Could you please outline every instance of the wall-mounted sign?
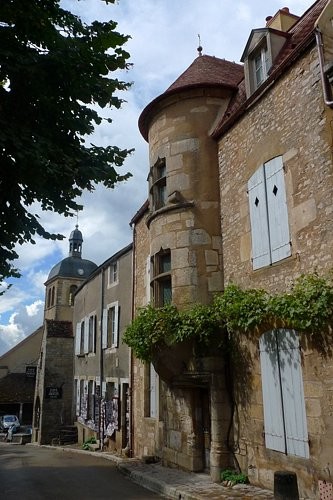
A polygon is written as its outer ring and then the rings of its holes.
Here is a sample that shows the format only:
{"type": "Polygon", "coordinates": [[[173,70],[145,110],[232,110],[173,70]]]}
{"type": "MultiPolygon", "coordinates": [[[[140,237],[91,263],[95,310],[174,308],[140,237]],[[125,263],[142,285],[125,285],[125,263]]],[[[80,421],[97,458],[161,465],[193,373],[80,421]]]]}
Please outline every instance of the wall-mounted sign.
{"type": "Polygon", "coordinates": [[[46,387],[45,390],[45,398],[48,399],[61,399],[62,397],[62,388],[60,387],[46,387]]]}
{"type": "Polygon", "coordinates": [[[29,378],[36,378],[36,374],[37,368],[36,366],[26,366],[26,377],[29,378]]]}

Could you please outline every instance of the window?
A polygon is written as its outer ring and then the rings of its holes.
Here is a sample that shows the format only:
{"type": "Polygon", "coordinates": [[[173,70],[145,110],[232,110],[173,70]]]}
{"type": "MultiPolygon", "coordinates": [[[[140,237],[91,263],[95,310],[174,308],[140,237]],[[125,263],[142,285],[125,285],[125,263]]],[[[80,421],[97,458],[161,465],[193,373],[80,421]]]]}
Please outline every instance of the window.
{"type": "Polygon", "coordinates": [[[116,261],[109,266],[108,271],[108,285],[109,287],[118,282],[118,265],[117,261],[116,261]]]}
{"type": "Polygon", "coordinates": [[[88,330],[88,351],[92,353],[96,353],[96,315],[92,315],[89,317],[88,330]]]}
{"type": "Polygon", "coordinates": [[[55,288],[53,285],[52,289],[51,300],[51,305],[53,306],[55,302],[55,288]]]}
{"type": "Polygon", "coordinates": [[[71,285],[69,289],[69,295],[68,302],[70,306],[73,306],[74,304],[74,296],[77,289],[77,286],[75,285],[71,285]]]}
{"type": "Polygon", "coordinates": [[[47,296],[47,307],[49,308],[51,305],[51,289],[52,288],[48,289],[47,296]]]}
{"type": "Polygon", "coordinates": [[[152,206],[154,211],[166,205],[167,198],[166,185],[166,163],[165,158],[159,158],[153,167],[151,172],[152,178],[151,194],[152,198],[152,206]]]}
{"type": "Polygon", "coordinates": [[[103,312],[102,341],[102,348],[114,347],[118,347],[119,335],[119,306],[117,301],[113,303],[108,305],[106,309],[105,308],[103,312]]]}
{"type": "Polygon", "coordinates": [[[252,244],[252,251],[253,269],[257,269],[271,264],[281,260],[291,255],[291,246],[289,230],[288,217],[282,156],[273,159],[264,164],[253,174],[248,183],[248,192],[249,198],[252,244]]]}
{"type": "Polygon", "coordinates": [[[93,380],[89,380],[88,383],[88,396],[87,405],[88,403],[87,416],[88,420],[94,420],[95,401],[94,390],[94,386],[95,384],[93,380]]]}
{"type": "Polygon", "coordinates": [[[170,250],[162,250],[152,258],[153,269],[153,277],[152,286],[153,302],[156,307],[162,307],[167,304],[171,303],[172,297],[171,274],[171,254],[170,250]]]}
{"type": "Polygon", "coordinates": [[[262,47],[258,52],[256,52],[253,58],[254,74],[255,88],[259,87],[263,81],[267,78],[268,74],[269,66],[269,62],[268,51],[266,47],[262,47]]]}
{"type": "Polygon", "coordinates": [[[295,331],[280,329],[267,332],[260,338],[260,356],[262,383],[264,414],[265,442],[267,448],[288,454],[309,458],[309,450],[303,384],[299,343],[298,337],[295,331]]]}
{"type": "Polygon", "coordinates": [[[84,348],[85,330],[85,322],[83,321],[81,322],[80,339],[80,354],[84,353],[84,348]]]}

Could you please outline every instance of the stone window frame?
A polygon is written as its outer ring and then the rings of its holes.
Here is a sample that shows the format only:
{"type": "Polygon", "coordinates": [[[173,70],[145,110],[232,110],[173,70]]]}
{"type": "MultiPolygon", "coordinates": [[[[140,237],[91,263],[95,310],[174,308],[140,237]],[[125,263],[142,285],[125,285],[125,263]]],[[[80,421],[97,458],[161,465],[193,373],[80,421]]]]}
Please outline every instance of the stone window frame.
{"type": "Polygon", "coordinates": [[[154,212],[166,206],[167,202],[167,191],[166,168],[166,157],[161,158],[159,157],[151,169],[150,174],[151,185],[150,187],[151,205],[154,212]]]}
{"type": "Polygon", "coordinates": [[[171,249],[162,249],[161,247],[160,251],[153,255],[151,260],[152,266],[152,272],[153,276],[151,282],[151,287],[154,307],[162,307],[167,304],[172,302],[172,276],[171,272],[172,268],[171,263],[171,249]],[[165,300],[165,292],[170,289],[170,296],[168,300],[165,300]]]}

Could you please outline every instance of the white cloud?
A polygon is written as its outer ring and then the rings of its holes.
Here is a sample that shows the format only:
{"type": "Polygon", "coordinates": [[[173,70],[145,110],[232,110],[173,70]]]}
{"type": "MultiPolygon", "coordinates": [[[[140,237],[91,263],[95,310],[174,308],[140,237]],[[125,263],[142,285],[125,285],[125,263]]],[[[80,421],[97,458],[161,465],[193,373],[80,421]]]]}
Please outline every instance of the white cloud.
{"type": "Polygon", "coordinates": [[[41,310],[44,305],[44,303],[42,300],[38,300],[33,303],[25,306],[26,308],[27,315],[30,317],[36,316],[41,310]]]}
{"type": "MultiPolygon", "coordinates": [[[[128,223],[147,197],[147,177],[149,164],[148,147],[138,131],[138,119],[144,107],[158,95],[166,90],[197,56],[198,34],[200,34],[204,53],[239,62],[251,29],[265,26],[265,18],[284,6],[279,0],[257,0],[253,3],[242,0],[210,0],[204,4],[201,0],[122,0],[108,6],[100,0],[62,0],[62,6],[82,16],[87,21],[98,18],[102,20],[113,19],[118,22],[117,31],[132,36],[125,48],[131,53],[131,61],[134,65],[130,71],[116,74],[121,79],[135,82],[130,90],[120,96],[127,101],[120,110],[103,109],[101,115],[114,119],[111,124],[104,121],[86,141],[103,146],[114,145],[124,148],[135,148],[135,152],[127,159],[120,173],[131,171],[134,176],[125,183],[119,184],[112,190],[98,186],[93,194],[85,193],[81,201],[85,208],[79,216],[79,226],[83,234],[83,257],[99,264],[131,241],[132,233],[128,223]]],[[[27,244],[17,248],[20,257],[17,263],[24,276],[0,298],[0,353],[4,345],[11,346],[38,327],[42,321],[42,308],[40,302],[44,300],[44,283],[52,266],[69,254],[68,236],[76,224],[76,218],[65,218],[49,212],[40,212],[38,205],[33,205],[33,213],[40,213],[40,221],[47,230],[65,235],[66,241],[48,241],[37,237],[35,246],[27,244]]],[[[289,11],[299,15],[312,4],[312,0],[288,0],[289,11]]]]}

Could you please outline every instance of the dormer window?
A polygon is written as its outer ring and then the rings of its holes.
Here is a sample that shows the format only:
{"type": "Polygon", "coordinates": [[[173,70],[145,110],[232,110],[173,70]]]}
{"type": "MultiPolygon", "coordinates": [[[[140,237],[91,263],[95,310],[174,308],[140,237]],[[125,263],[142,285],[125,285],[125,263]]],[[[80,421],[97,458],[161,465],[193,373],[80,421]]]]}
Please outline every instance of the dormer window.
{"type": "Polygon", "coordinates": [[[254,56],[253,63],[254,61],[254,67],[255,79],[256,87],[259,87],[267,77],[269,68],[269,59],[267,47],[262,47],[254,56]]]}
{"type": "Polygon", "coordinates": [[[244,70],[246,91],[247,99],[262,85],[269,76],[269,72],[276,59],[277,58],[289,35],[288,33],[267,27],[253,30],[252,31],[241,59],[244,64],[244,70]]]}

